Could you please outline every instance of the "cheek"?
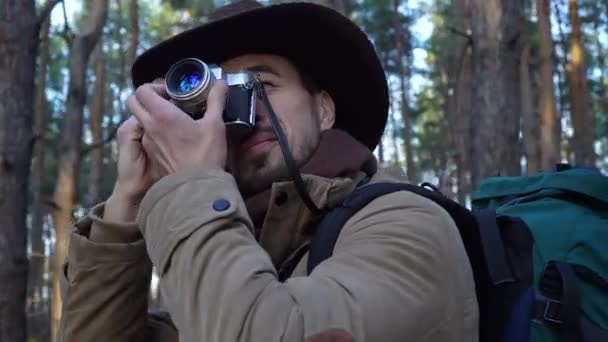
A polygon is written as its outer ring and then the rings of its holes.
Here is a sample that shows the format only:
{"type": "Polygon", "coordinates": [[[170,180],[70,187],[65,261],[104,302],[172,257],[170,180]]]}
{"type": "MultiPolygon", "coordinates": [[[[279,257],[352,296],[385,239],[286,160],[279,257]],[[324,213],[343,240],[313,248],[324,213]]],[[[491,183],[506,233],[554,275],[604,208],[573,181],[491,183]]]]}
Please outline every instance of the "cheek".
{"type": "MultiPolygon", "coordinates": [[[[311,98],[291,93],[287,92],[278,92],[274,94],[269,94],[269,99],[271,103],[272,107],[278,118],[285,134],[292,149],[297,150],[311,138],[309,137],[319,131],[318,123],[311,98]]],[[[259,101],[256,108],[257,114],[256,122],[262,127],[270,128],[271,124],[267,109],[262,101],[259,101]]]]}
{"type": "Polygon", "coordinates": [[[298,143],[302,143],[302,139],[311,134],[317,129],[317,122],[314,118],[315,113],[312,111],[312,107],[304,103],[300,102],[298,105],[292,106],[291,110],[282,112],[285,114],[280,118],[288,136],[292,136],[298,143]]]}

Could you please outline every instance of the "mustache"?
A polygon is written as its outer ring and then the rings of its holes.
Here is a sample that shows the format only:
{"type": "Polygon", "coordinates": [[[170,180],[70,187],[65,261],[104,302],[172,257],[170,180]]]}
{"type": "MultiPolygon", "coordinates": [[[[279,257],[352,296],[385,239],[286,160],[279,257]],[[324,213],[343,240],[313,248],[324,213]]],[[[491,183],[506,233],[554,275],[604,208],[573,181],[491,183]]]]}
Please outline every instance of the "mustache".
{"type": "MultiPolygon", "coordinates": [[[[267,134],[271,134],[276,137],[277,136],[276,132],[274,128],[270,122],[259,122],[255,124],[252,134],[256,134],[261,133],[267,134]]],[[[286,134],[285,130],[285,126],[283,122],[279,117],[278,119],[281,130],[283,130],[284,134],[286,134]]]]}
{"type": "Polygon", "coordinates": [[[254,131],[253,129],[253,134],[258,134],[262,133],[276,135],[275,132],[274,128],[271,126],[262,126],[264,127],[255,126],[254,131]]]}

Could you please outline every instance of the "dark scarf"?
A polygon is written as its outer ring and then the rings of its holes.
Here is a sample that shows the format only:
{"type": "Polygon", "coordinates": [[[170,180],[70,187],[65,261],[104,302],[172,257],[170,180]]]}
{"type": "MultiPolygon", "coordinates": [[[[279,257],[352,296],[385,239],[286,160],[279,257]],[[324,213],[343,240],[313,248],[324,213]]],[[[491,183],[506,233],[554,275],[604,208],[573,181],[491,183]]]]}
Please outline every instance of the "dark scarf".
{"type": "MultiPolygon", "coordinates": [[[[323,132],[317,149],[309,161],[299,170],[304,174],[310,174],[327,178],[346,177],[353,177],[357,172],[362,171],[369,175],[373,175],[377,169],[377,162],[374,155],[366,146],[362,144],[345,131],[335,129],[331,129],[323,132]]],[[[246,199],[246,205],[251,218],[257,231],[261,227],[267,210],[271,191],[267,189],[251,196],[246,199]]]]}

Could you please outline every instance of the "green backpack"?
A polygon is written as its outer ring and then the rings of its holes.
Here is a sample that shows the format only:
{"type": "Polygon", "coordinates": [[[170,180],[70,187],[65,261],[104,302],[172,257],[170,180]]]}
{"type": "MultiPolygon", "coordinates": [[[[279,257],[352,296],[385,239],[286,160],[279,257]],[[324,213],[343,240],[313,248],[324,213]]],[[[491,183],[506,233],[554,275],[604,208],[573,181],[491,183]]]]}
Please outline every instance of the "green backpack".
{"type": "MultiPolygon", "coordinates": [[[[349,218],[376,198],[397,191],[411,191],[436,202],[450,214],[458,228],[470,261],[474,276],[479,307],[479,342],[608,342],[608,178],[594,169],[573,168],[568,165],[558,165],[558,170],[525,177],[494,177],[486,179],[474,195],[471,210],[444,196],[432,186],[397,183],[362,183],[346,198],[327,207],[311,241],[307,268],[309,275],[315,267],[331,256],[341,229],[349,218]]],[[[285,269],[278,273],[285,280],[292,269],[285,269]]]]}
{"type": "MultiPolygon", "coordinates": [[[[604,341],[608,341],[608,178],[595,170],[584,168],[573,168],[568,165],[559,165],[556,171],[521,177],[496,177],[485,179],[473,197],[473,210],[494,210],[498,217],[513,217],[521,219],[530,232],[533,241],[531,253],[532,278],[528,289],[521,294],[520,312],[514,311],[506,330],[506,341],[604,341]]],[[[511,269],[519,267],[513,263],[517,256],[509,256],[511,269]]],[[[508,246],[508,234],[503,234],[503,240],[508,246]]]]}

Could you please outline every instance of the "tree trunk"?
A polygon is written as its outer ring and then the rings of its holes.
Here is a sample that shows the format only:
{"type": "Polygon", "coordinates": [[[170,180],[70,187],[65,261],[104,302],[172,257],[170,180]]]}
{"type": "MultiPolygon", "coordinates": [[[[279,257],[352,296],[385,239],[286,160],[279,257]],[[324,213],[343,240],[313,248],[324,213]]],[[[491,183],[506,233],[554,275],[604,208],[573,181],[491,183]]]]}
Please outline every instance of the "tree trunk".
{"type": "MultiPolygon", "coordinates": [[[[127,59],[131,52],[128,46],[125,49],[125,43],[123,38],[123,34],[121,31],[123,27],[122,0],[116,0],[116,4],[118,20],[114,27],[113,37],[118,46],[119,56],[118,55],[119,63],[119,69],[117,83],[117,92],[119,120],[121,122],[127,119],[128,112],[125,104],[121,100],[121,96],[126,86],[128,74],[127,63],[127,59]]],[[[110,126],[114,126],[115,122],[111,119],[110,126]]],[[[132,28],[128,26],[127,31],[129,32],[132,28]]],[[[130,33],[132,38],[132,33],[130,33]]]]}
{"type": "Polygon", "coordinates": [[[81,33],[74,36],[71,46],[69,60],[69,68],[70,76],[66,109],[62,128],[61,147],[62,154],[59,158],[57,182],[55,187],[54,200],[55,207],[54,218],[56,233],[56,241],[53,280],[52,331],[53,340],[56,340],[62,305],[60,294],[59,282],[62,265],[66,256],[69,236],[69,230],[72,220],[72,214],[75,204],[76,179],[78,173],[80,160],[83,111],[86,99],[86,75],[87,63],[92,51],[99,40],[107,15],[108,0],[92,0],[90,14],[81,33]]]}
{"type": "MultiPolygon", "coordinates": [[[[97,142],[103,140],[102,121],[104,112],[106,91],[105,92],[106,83],[105,62],[102,41],[100,40],[97,46],[95,56],[95,72],[96,76],[93,93],[90,115],[90,125],[92,141],[97,142]]],[[[103,148],[94,148],[90,153],[90,169],[88,175],[88,187],[87,206],[90,207],[99,202],[100,198],[101,177],[103,164],[103,148]]]]}
{"type": "MultiPolygon", "coordinates": [[[[603,127],[603,132],[602,137],[604,140],[603,149],[604,157],[608,152],[608,90],[606,84],[606,68],[608,67],[606,64],[606,52],[603,47],[599,37],[600,37],[601,33],[598,20],[596,20],[594,24],[594,35],[595,45],[597,52],[597,63],[600,71],[599,94],[599,100],[598,98],[600,112],[605,114],[605,123],[603,127]]],[[[595,13],[601,13],[601,8],[598,6],[595,13]]],[[[608,8],[608,3],[606,5],[608,8]]]]}
{"type": "Polygon", "coordinates": [[[503,83],[500,79],[500,24],[502,20],[502,7],[499,0],[472,0],[472,31],[474,44],[473,51],[473,81],[474,85],[472,111],[474,119],[473,126],[473,155],[472,171],[473,187],[476,188],[482,177],[498,175],[500,171],[501,157],[502,153],[501,132],[497,131],[496,122],[502,122],[501,118],[502,110],[505,106],[503,83]]]}
{"type": "Polygon", "coordinates": [[[389,117],[391,124],[392,145],[393,152],[392,161],[394,166],[401,168],[399,154],[398,138],[397,121],[395,118],[395,111],[393,110],[389,113],[389,117]]]}
{"type": "Polygon", "coordinates": [[[471,7],[470,0],[456,0],[454,4],[453,13],[453,17],[456,21],[455,26],[458,31],[466,36],[459,35],[455,35],[453,39],[454,43],[453,51],[457,54],[452,68],[453,74],[454,91],[449,98],[450,104],[449,108],[452,108],[453,113],[448,116],[449,125],[453,130],[452,136],[456,151],[454,159],[457,166],[457,180],[458,194],[457,196],[459,203],[464,204],[469,190],[468,176],[473,167],[470,163],[472,151],[472,127],[471,122],[472,76],[472,42],[470,34],[471,7]]]}
{"type": "Polygon", "coordinates": [[[574,139],[573,144],[576,163],[591,166],[595,166],[594,140],[594,121],[588,108],[589,98],[586,83],[586,69],[584,57],[584,50],[580,19],[578,13],[578,6],[576,0],[569,0],[568,4],[569,14],[572,29],[571,46],[571,56],[569,66],[569,70],[572,108],[571,109],[572,122],[574,130],[574,139]]]}
{"type": "Polygon", "coordinates": [[[406,172],[408,180],[412,182],[416,182],[416,170],[414,162],[412,145],[411,144],[411,123],[408,96],[408,73],[404,65],[406,61],[403,40],[407,39],[404,35],[401,20],[401,16],[399,10],[400,0],[393,0],[393,24],[395,32],[394,36],[395,48],[397,55],[397,60],[396,62],[399,75],[401,101],[400,102],[401,113],[403,125],[402,134],[406,166],[406,172]]]}
{"type": "MultiPolygon", "coordinates": [[[[105,199],[111,194],[112,188],[108,186],[107,179],[116,179],[116,170],[117,166],[113,151],[116,149],[116,139],[104,145],[102,149],[102,157],[103,161],[102,166],[102,178],[101,182],[102,186],[102,190],[100,194],[101,199],[105,199]]],[[[113,107],[116,102],[114,94],[110,89],[106,88],[107,92],[106,101],[106,122],[110,123],[112,121],[115,114],[113,107]]],[[[103,133],[104,139],[108,139],[109,136],[116,133],[116,126],[109,124],[103,128],[103,133]]]]}
{"type": "Polygon", "coordinates": [[[473,187],[477,187],[480,179],[490,176],[505,175],[517,175],[521,173],[520,160],[521,150],[519,138],[521,104],[519,98],[520,89],[519,76],[519,63],[521,44],[522,31],[523,1],[499,0],[472,0],[473,63],[474,67],[473,82],[474,86],[473,105],[473,154],[472,171],[473,187]]]}
{"type": "Polygon", "coordinates": [[[558,78],[558,90],[559,98],[556,102],[556,106],[560,106],[557,111],[557,116],[556,134],[560,142],[560,145],[558,151],[558,157],[561,161],[562,155],[562,150],[567,143],[567,140],[562,138],[562,120],[564,113],[568,111],[569,109],[567,105],[568,97],[568,90],[566,78],[567,70],[566,66],[569,54],[568,43],[566,35],[563,28],[562,19],[562,15],[558,1],[554,1],[553,4],[554,15],[556,19],[558,33],[560,38],[554,45],[554,50],[553,57],[555,65],[555,72],[558,78]],[[558,45],[563,53],[562,60],[559,59],[555,50],[558,45]]]}
{"type": "Polygon", "coordinates": [[[533,99],[530,71],[530,45],[525,37],[522,42],[523,46],[520,67],[520,90],[522,117],[522,123],[524,150],[526,157],[526,170],[527,174],[533,174],[539,172],[540,162],[540,148],[539,144],[540,138],[540,118],[532,103],[533,99]]]}
{"type": "Polygon", "coordinates": [[[385,161],[384,152],[384,148],[382,140],[381,140],[378,145],[377,150],[378,164],[382,166],[384,165],[385,161]]]}
{"type": "MultiPolygon", "coordinates": [[[[28,289],[28,295],[32,304],[28,311],[33,312],[39,312],[45,308],[41,305],[42,295],[42,288],[44,284],[44,268],[46,256],[43,232],[44,218],[45,214],[43,188],[46,179],[45,166],[45,144],[47,120],[46,76],[49,59],[49,40],[50,18],[42,23],[40,34],[40,50],[37,74],[38,80],[36,85],[35,114],[35,130],[36,142],[34,146],[34,153],[31,182],[32,196],[32,223],[30,235],[31,249],[28,289]]],[[[28,331],[32,337],[38,339],[40,333],[37,322],[41,322],[40,318],[28,319],[28,331]]]]}
{"type": "Polygon", "coordinates": [[[38,25],[34,0],[3,0],[0,10],[0,101],[0,216],[2,223],[0,230],[0,341],[23,342],[26,338],[26,320],[24,311],[26,295],[28,264],[26,252],[27,233],[26,218],[28,186],[33,139],[32,126],[34,87],[34,74],[38,34],[38,25]]]}
{"type": "Polygon", "coordinates": [[[540,167],[544,170],[551,170],[560,160],[560,139],[558,127],[559,116],[557,115],[553,74],[554,64],[553,60],[554,52],[550,18],[551,14],[550,0],[537,0],[537,9],[539,24],[539,55],[541,75],[539,106],[541,123],[540,136],[540,148],[541,160],[540,167]]]}
{"type": "Polygon", "coordinates": [[[129,65],[132,65],[135,60],[137,56],[137,52],[139,41],[139,11],[138,0],[130,0],[129,7],[129,26],[130,38],[129,45],[127,53],[127,60],[129,65]]]}
{"type": "Polygon", "coordinates": [[[503,119],[499,126],[499,121],[495,122],[497,132],[503,131],[503,136],[500,148],[502,152],[501,163],[499,171],[501,175],[510,176],[519,176],[522,172],[521,164],[522,146],[520,136],[522,116],[520,68],[521,63],[522,49],[525,45],[527,32],[524,5],[524,0],[501,0],[503,12],[500,37],[500,82],[503,83],[505,106],[501,113],[503,119]]]}

